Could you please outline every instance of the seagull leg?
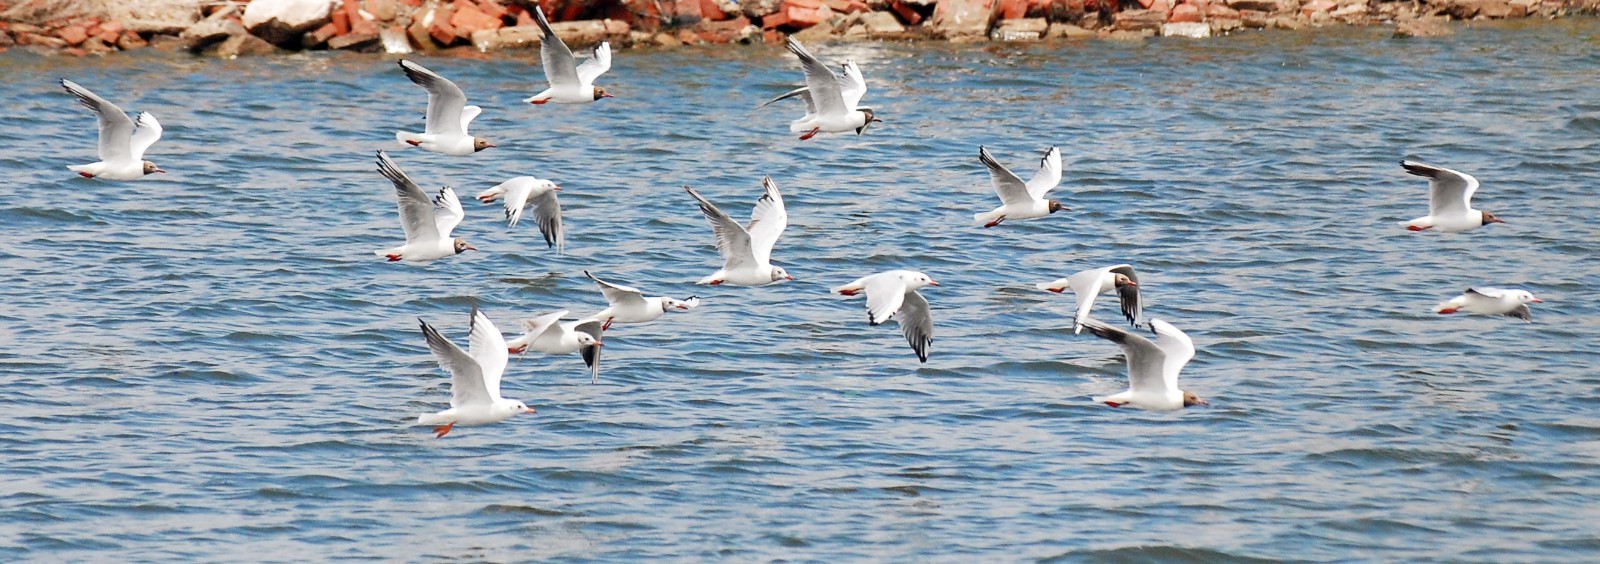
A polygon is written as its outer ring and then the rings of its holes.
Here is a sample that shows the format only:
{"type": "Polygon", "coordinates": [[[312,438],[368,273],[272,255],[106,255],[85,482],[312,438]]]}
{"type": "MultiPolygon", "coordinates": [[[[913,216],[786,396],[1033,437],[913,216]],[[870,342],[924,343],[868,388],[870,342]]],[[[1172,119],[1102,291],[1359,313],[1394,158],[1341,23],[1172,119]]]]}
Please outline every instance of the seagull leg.
{"type": "Polygon", "coordinates": [[[435,427],[434,431],[436,434],[436,439],[441,438],[450,432],[455,424],[456,423],[452,422],[448,424],[443,426],[435,427]]]}
{"type": "Polygon", "coordinates": [[[611,325],[614,318],[608,318],[606,322],[602,325],[602,331],[608,330],[611,325]]]}
{"type": "Polygon", "coordinates": [[[724,281],[720,279],[716,280],[714,280],[710,282],[709,281],[709,285],[719,285],[723,283],[724,281]]]}
{"type": "Polygon", "coordinates": [[[1407,229],[1411,231],[1423,231],[1431,228],[1433,226],[1425,226],[1427,227],[1419,226],[1407,226],[1407,229]]]}
{"type": "Polygon", "coordinates": [[[986,228],[990,228],[995,227],[1001,224],[1006,218],[1005,216],[1001,216],[983,226],[986,228]]]}
{"type": "Polygon", "coordinates": [[[420,141],[412,140],[405,140],[405,142],[413,146],[420,146],[420,141]]]}
{"type": "Polygon", "coordinates": [[[799,137],[800,140],[808,140],[812,138],[820,132],[820,127],[817,127],[799,137]]]}
{"type": "Polygon", "coordinates": [[[1446,308],[1444,309],[1438,310],[1438,314],[1453,314],[1458,312],[1460,310],[1457,308],[1446,308]]]}
{"type": "Polygon", "coordinates": [[[1116,402],[1110,401],[1106,401],[1102,403],[1104,403],[1109,406],[1115,408],[1119,408],[1122,404],[1116,402]]]}
{"type": "Polygon", "coordinates": [[[86,178],[94,178],[94,175],[89,173],[83,172],[79,172],[78,174],[83,177],[86,178]]]}
{"type": "Polygon", "coordinates": [[[401,255],[397,254],[390,254],[386,256],[389,262],[395,262],[401,260],[401,255]]]}
{"type": "Polygon", "coordinates": [[[543,100],[530,100],[530,103],[537,105],[542,105],[547,103],[550,101],[547,99],[543,100]]]}

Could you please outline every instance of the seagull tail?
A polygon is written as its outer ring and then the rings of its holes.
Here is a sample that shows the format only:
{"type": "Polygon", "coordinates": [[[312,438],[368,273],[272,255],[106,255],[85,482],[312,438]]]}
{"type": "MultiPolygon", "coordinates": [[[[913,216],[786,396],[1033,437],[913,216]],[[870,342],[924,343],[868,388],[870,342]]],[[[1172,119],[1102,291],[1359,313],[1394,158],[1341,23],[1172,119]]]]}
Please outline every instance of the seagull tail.
{"type": "Polygon", "coordinates": [[[417,420],[418,424],[423,425],[441,425],[450,423],[452,419],[443,415],[442,413],[433,413],[420,415],[417,420]]]}

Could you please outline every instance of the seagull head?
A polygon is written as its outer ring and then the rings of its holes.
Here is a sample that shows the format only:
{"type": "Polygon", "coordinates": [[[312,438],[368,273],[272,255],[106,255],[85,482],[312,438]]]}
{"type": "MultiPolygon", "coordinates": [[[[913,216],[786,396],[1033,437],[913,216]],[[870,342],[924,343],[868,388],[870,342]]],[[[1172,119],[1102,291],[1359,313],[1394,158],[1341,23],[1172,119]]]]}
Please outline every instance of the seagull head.
{"type": "Polygon", "coordinates": [[[880,123],[883,121],[876,117],[872,109],[868,108],[865,108],[860,110],[864,117],[863,125],[856,129],[857,134],[860,135],[873,123],[880,123]]]}
{"type": "Polygon", "coordinates": [[[1486,211],[1482,211],[1482,225],[1487,225],[1493,223],[1506,223],[1505,221],[1500,219],[1496,217],[1492,214],[1486,211]]]}
{"type": "Polygon", "coordinates": [[[603,98],[611,98],[615,96],[607,92],[603,87],[595,86],[593,88],[593,92],[594,100],[599,100],[603,98]]]}
{"type": "Polygon", "coordinates": [[[1114,287],[1119,288],[1127,286],[1138,286],[1138,284],[1125,274],[1119,273],[1114,273],[1114,287]]]}
{"type": "Polygon", "coordinates": [[[474,138],[474,152],[480,152],[488,148],[496,147],[497,146],[483,138],[474,138]]]}
{"type": "Polygon", "coordinates": [[[536,413],[536,410],[527,406],[522,402],[514,400],[507,400],[507,404],[506,409],[514,414],[531,414],[536,413]]]}
{"type": "Polygon", "coordinates": [[[148,160],[142,162],[143,168],[143,174],[146,175],[154,173],[164,173],[165,171],[157,166],[156,164],[148,160]]]}
{"type": "Polygon", "coordinates": [[[1183,403],[1185,407],[1188,407],[1198,405],[1209,406],[1210,404],[1206,401],[1200,398],[1192,392],[1187,391],[1183,391],[1183,403]]]}
{"type": "Polygon", "coordinates": [[[577,334],[577,341],[581,347],[596,346],[603,346],[603,342],[591,335],[591,334],[579,331],[577,334]]]}
{"type": "Polygon", "coordinates": [[[463,238],[454,238],[454,248],[456,255],[469,250],[475,251],[478,250],[463,238]]]}
{"type": "Polygon", "coordinates": [[[1053,214],[1058,211],[1071,211],[1071,209],[1064,206],[1058,201],[1053,199],[1048,199],[1048,212],[1053,214]]]}
{"type": "Polygon", "coordinates": [[[1520,290],[1515,290],[1510,293],[1519,300],[1520,303],[1544,303],[1528,291],[1520,290]]]}
{"type": "Polygon", "coordinates": [[[791,281],[796,279],[790,275],[781,267],[773,266],[771,272],[771,280],[775,282],[782,280],[787,280],[791,281]]]}

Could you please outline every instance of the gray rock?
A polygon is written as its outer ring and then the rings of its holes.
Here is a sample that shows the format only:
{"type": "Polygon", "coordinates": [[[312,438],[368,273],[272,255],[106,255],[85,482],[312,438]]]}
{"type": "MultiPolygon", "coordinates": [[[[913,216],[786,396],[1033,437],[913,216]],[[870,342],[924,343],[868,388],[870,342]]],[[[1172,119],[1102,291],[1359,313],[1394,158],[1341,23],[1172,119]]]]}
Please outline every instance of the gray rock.
{"type": "Polygon", "coordinates": [[[1017,19],[1001,20],[990,33],[991,40],[1000,41],[1034,41],[1041,40],[1047,31],[1049,26],[1048,22],[1043,18],[1023,18],[1017,19]]]}
{"type": "Polygon", "coordinates": [[[275,46],[265,40],[246,33],[231,36],[205,50],[204,55],[225,59],[232,59],[242,56],[261,56],[274,54],[277,50],[275,46]]]}
{"type": "Polygon", "coordinates": [[[245,9],[242,20],[249,32],[275,45],[296,48],[304,34],[330,22],[333,3],[328,0],[253,0],[245,9]]]}

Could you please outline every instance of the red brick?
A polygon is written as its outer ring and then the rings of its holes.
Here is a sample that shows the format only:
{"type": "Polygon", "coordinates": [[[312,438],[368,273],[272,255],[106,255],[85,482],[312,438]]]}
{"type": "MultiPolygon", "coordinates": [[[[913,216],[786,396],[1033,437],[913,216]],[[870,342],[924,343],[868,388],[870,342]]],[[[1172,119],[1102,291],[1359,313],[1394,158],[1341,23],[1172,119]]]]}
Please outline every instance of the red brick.
{"type": "Polygon", "coordinates": [[[76,46],[87,40],[89,36],[86,26],[80,24],[64,27],[55,31],[55,35],[61,39],[67,42],[68,45],[76,46]]]}
{"type": "Polygon", "coordinates": [[[763,27],[769,29],[781,27],[793,30],[803,29],[829,20],[833,15],[833,11],[826,5],[817,0],[784,0],[777,12],[763,18],[763,27]]]}
{"type": "Polygon", "coordinates": [[[1028,0],[1000,0],[1000,12],[999,17],[1002,19],[1018,19],[1026,17],[1027,12],[1031,2],[1028,0]]]}
{"type": "Polygon", "coordinates": [[[454,28],[449,23],[454,10],[454,6],[446,4],[437,8],[434,13],[433,23],[428,30],[430,36],[442,46],[448,46],[455,42],[458,36],[454,28]]]}
{"type": "Polygon", "coordinates": [[[422,0],[397,0],[401,3],[409,6],[416,7],[421,7],[422,3],[422,0]]]}
{"type": "Polygon", "coordinates": [[[714,21],[723,21],[727,20],[731,17],[722,11],[715,0],[699,0],[699,10],[704,19],[714,21]]]}
{"type": "Polygon", "coordinates": [[[730,43],[738,41],[744,28],[750,25],[750,19],[741,16],[734,19],[722,21],[703,21],[696,26],[698,35],[703,40],[708,43],[721,44],[730,43]]]}
{"type": "Polygon", "coordinates": [[[1172,9],[1168,16],[1167,21],[1172,23],[1189,22],[1203,22],[1203,17],[1200,9],[1192,4],[1182,4],[1172,9]]]}
{"type": "Polygon", "coordinates": [[[457,35],[463,37],[470,37],[473,33],[478,31],[498,29],[504,25],[500,19],[487,14],[480,10],[474,5],[468,4],[463,6],[458,3],[457,9],[450,19],[450,25],[454,28],[457,35]]]}
{"type": "Polygon", "coordinates": [[[480,0],[477,4],[477,8],[484,13],[497,19],[501,19],[508,15],[508,9],[499,3],[493,0],[480,0]]]}
{"type": "Polygon", "coordinates": [[[302,40],[302,45],[306,47],[316,47],[325,44],[331,39],[340,35],[337,28],[333,23],[329,23],[305,35],[302,40]]]}
{"type": "Polygon", "coordinates": [[[123,32],[116,44],[121,49],[125,51],[142,48],[148,45],[148,42],[145,40],[136,32],[129,30],[123,32]]]}
{"type": "Polygon", "coordinates": [[[901,20],[911,25],[918,25],[924,17],[911,6],[899,0],[894,0],[890,5],[891,9],[899,16],[901,20]]]}
{"type": "Polygon", "coordinates": [[[348,34],[350,32],[350,28],[348,14],[342,10],[337,10],[332,13],[330,25],[334,27],[333,36],[348,34]]]}

